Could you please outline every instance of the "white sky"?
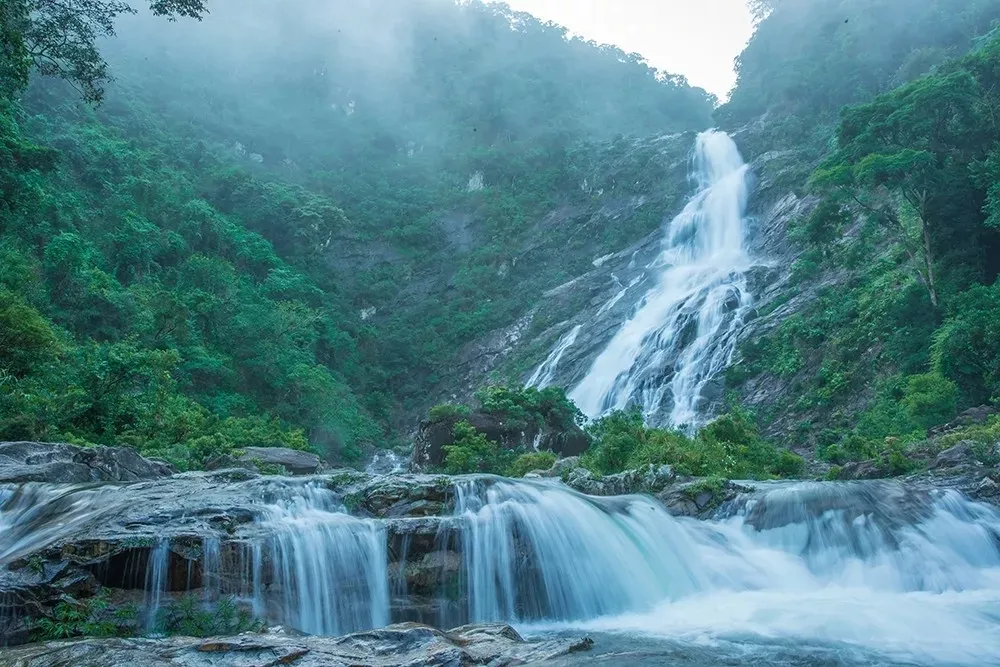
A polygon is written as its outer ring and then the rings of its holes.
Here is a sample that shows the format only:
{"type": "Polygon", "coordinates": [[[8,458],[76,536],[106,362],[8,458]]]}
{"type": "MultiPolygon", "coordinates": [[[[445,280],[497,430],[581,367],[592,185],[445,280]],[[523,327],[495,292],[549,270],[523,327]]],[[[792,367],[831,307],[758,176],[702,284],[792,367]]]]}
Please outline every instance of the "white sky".
{"type": "Polygon", "coordinates": [[[655,68],[686,76],[693,85],[702,87],[725,100],[735,81],[734,60],[744,47],[752,32],[751,18],[744,0],[505,0],[511,7],[563,25],[573,33],[601,43],[614,44],[626,52],[640,52],[655,68]]]}

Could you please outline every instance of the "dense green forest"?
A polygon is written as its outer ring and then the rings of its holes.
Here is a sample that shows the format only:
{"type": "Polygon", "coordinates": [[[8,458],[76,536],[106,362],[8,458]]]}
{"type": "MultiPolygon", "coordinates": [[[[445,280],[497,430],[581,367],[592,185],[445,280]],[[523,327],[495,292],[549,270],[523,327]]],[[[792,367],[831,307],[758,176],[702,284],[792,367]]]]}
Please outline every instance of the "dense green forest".
{"type": "MultiPolygon", "coordinates": [[[[515,266],[539,219],[564,197],[589,198],[577,184],[631,145],[624,136],[699,129],[708,125],[714,100],[678,77],[654,71],[637,56],[567,37],[564,29],[499,6],[426,0],[389,13],[386,2],[310,3],[308,11],[288,13],[267,2],[213,4],[203,24],[184,18],[200,13],[200,2],[153,2],[153,10],[182,19],[132,16],[118,3],[96,3],[105,15],[67,15],[13,16],[5,44],[2,119],[0,261],[0,438],[130,444],[188,467],[240,445],[269,444],[315,448],[338,460],[355,461],[363,448],[393,443],[393,411],[427,392],[462,342],[505,323],[577,267],[552,263],[515,266]],[[67,20],[81,48],[59,52],[58,30],[67,20]],[[97,43],[118,13],[118,38],[97,43]]],[[[663,211],[597,238],[573,238],[572,224],[552,231],[546,247],[614,248],[656,226],[663,211]]],[[[642,189],[641,165],[620,188],[642,189]]]]}
{"type": "MultiPolygon", "coordinates": [[[[42,4],[19,0],[3,3],[0,132],[0,438],[127,444],[190,468],[242,445],[265,444],[316,449],[337,462],[357,462],[365,450],[402,443],[414,413],[450,389],[446,378],[463,346],[524,316],[546,291],[588,270],[594,257],[624,249],[656,229],[687,196],[685,141],[657,144],[648,137],[690,133],[717,124],[734,132],[748,158],[764,156],[764,176],[817,205],[789,230],[797,255],[788,292],[816,290],[816,299],[767,334],[745,343],[727,381],[735,393],[765,375],[782,383],[778,397],[753,409],[777,443],[836,464],[873,457],[902,472],[908,447],[964,408],[1000,398],[1000,172],[997,81],[999,0],[751,0],[757,30],[737,62],[738,83],[727,103],[618,49],[568,36],[566,29],[497,4],[432,0],[335,3],[302,0],[296,13],[263,1],[203,3],[199,0],[156,0],[141,14],[113,1],[42,4]],[[655,188],[651,203],[598,228],[586,223],[604,203],[644,197],[655,188]]],[[[624,413],[592,426],[591,469],[608,473],[629,465],[669,462],[695,474],[765,476],[796,473],[801,465],[763,440],[752,413],[733,403],[724,419],[693,437],[645,427],[624,413]]],[[[465,468],[525,471],[474,433],[463,433],[465,468]]]]}
{"type": "MultiPolygon", "coordinates": [[[[768,335],[746,342],[742,362],[730,369],[730,384],[736,387],[763,374],[778,376],[784,388],[777,400],[762,408],[765,421],[783,423],[785,442],[834,463],[896,456],[892,469],[906,468],[905,453],[926,438],[928,428],[950,421],[960,410],[1000,400],[1000,284],[1000,227],[997,223],[998,141],[996,88],[1000,74],[1000,33],[990,31],[1000,17],[1000,2],[965,2],[811,2],[790,0],[767,5],[770,11],[740,63],[740,85],[720,115],[736,119],[764,111],[778,129],[815,127],[818,151],[795,153],[794,170],[810,175],[799,191],[819,200],[812,213],[794,223],[789,235],[801,254],[792,269],[793,291],[819,286],[815,299],[768,335]],[[829,30],[830,40],[764,40],[770,31],[801,21],[800,13],[809,11],[813,30],[829,30]],[[903,11],[910,12],[893,39],[871,39],[865,35],[903,11]],[[785,49],[781,64],[762,65],[766,43],[785,49]],[[833,125],[827,120],[842,104],[862,102],[842,109],[833,125]],[[765,71],[770,73],[765,93],[761,87],[765,71]],[[825,85],[814,85],[821,72],[825,85]]],[[[991,438],[989,428],[978,435],[991,438]]]]}

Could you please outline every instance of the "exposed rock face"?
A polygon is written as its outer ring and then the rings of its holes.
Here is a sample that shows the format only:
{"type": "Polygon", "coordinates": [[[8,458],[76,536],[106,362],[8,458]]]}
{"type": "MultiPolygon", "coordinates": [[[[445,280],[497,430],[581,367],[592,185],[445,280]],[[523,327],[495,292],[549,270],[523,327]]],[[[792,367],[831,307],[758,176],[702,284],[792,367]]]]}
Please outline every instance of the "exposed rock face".
{"type": "Polygon", "coordinates": [[[313,453],[285,448],[255,447],[245,447],[244,454],[240,457],[240,461],[252,463],[259,461],[265,464],[281,466],[289,473],[295,475],[303,475],[314,474],[320,471],[323,465],[319,456],[313,453]]]}
{"type": "MultiPolygon", "coordinates": [[[[481,412],[474,412],[464,418],[481,433],[507,450],[544,450],[551,451],[562,457],[578,456],[587,450],[591,444],[589,436],[577,425],[562,430],[546,425],[540,428],[532,423],[526,427],[520,424],[511,424],[493,415],[481,412]]],[[[415,439],[410,469],[417,471],[427,470],[443,464],[445,456],[444,447],[454,442],[453,429],[455,420],[444,420],[435,422],[423,421],[415,439]]]]}
{"type": "Polygon", "coordinates": [[[130,448],[82,447],[65,444],[29,442],[0,442],[0,484],[39,482],[74,484],[93,482],[125,482],[158,479],[172,474],[177,471],[169,464],[144,458],[130,448]]]}
{"type": "Polygon", "coordinates": [[[177,637],[162,639],[102,639],[42,644],[9,650],[0,655],[0,667],[50,667],[54,665],[71,665],[75,667],[107,667],[111,665],[129,665],[135,667],[217,667],[221,665],[236,667],[291,665],[298,667],[463,667],[488,664],[496,667],[536,663],[590,648],[591,640],[527,642],[508,625],[465,626],[446,632],[415,624],[398,624],[381,629],[334,638],[308,636],[298,637],[279,634],[245,635],[204,640],[177,637]]]}

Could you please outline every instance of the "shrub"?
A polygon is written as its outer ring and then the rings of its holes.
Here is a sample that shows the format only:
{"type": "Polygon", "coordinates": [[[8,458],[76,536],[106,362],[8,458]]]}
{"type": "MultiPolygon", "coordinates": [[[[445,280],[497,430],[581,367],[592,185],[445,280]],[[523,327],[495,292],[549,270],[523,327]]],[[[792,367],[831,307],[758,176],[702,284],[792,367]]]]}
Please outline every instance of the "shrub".
{"type": "Polygon", "coordinates": [[[513,453],[505,450],[497,443],[490,440],[466,420],[457,422],[453,428],[454,443],[444,446],[445,455],[444,464],[445,471],[450,474],[484,473],[493,474],[504,474],[509,467],[513,458],[513,453]]]}
{"type": "Polygon", "coordinates": [[[263,622],[255,618],[247,611],[239,607],[233,598],[222,598],[214,606],[206,607],[195,596],[188,595],[158,610],[156,622],[157,629],[167,635],[180,635],[192,637],[205,637],[225,635],[235,635],[247,632],[260,632],[266,627],[263,622]]]}
{"type": "Polygon", "coordinates": [[[913,419],[925,429],[947,422],[954,417],[957,411],[958,390],[956,384],[940,375],[932,374],[913,375],[908,378],[901,403],[909,412],[913,419]]]}
{"type": "Polygon", "coordinates": [[[117,609],[112,609],[105,593],[102,589],[97,595],[82,602],[74,600],[63,600],[54,607],[52,616],[39,619],[35,622],[33,633],[38,640],[55,640],[76,637],[103,637],[130,636],[134,634],[137,611],[133,604],[117,609]]]}
{"type": "Polygon", "coordinates": [[[428,414],[428,420],[433,423],[438,423],[462,420],[469,416],[470,411],[468,407],[460,404],[442,403],[431,408],[428,414]]]}

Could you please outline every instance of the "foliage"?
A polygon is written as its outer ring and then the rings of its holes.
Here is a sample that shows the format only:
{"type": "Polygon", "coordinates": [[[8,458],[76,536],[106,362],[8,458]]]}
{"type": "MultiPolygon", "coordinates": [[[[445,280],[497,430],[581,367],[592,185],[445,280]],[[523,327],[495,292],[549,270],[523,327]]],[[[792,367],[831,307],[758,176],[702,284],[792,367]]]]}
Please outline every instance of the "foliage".
{"type": "Polygon", "coordinates": [[[467,406],[459,404],[446,403],[436,405],[429,410],[428,415],[428,420],[433,423],[448,422],[461,420],[469,416],[470,410],[467,406]]]}
{"type": "Polygon", "coordinates": [[[749,412],[735,407],[731,411],[707,425],[693,436],[676,431],[646,427],[640,412],[615,412],[593,423],[588,429],[595,441],[583,458],[584,465],[600,474],[611,474],[648,465],[670,464],[681,474],[707,477],[716,476],[727,478],[762,479],[800,476],[804,471],[804,460],[787,450],[779,450],[761,438],[749,412]]]}
{"type": "Polygon", "coordinates": [[[570,429],[584,421],[583,415],[567,396],[564,389],[559,387],[549,387],[542,389],[533,387],[523,388],[496,385],[484,387],[475,394],[482,411],[505,421],[508,427],[525,429],[531,427],[540,428],[547,426],[562,430],[570,429]]]}
{"type": "Polygon", "coordinates": [[[74,637],[118,637],[131,636],[135,630],[134,622],[137,614],[135,606],[127,606],[116,609],[112,608],[105,592],[101,592],[83,602],[70,599],[65,599],[56,604],[51,617],[42,617],[35,622],[34,633],[39,641],[67,639],[74,637]]]}
{"type": "Polygon", "coordinates": [[[513,462],[505,474],[508,476],[517,478],[522,477],[529,472],[537,470],[549,470],[557,462],[557,457],[553,452],[543,451],[537,452],[526,452],[518,456],[513,462]]]}
{"type": "MultiPolygon", "coordinates": [[[[358,7],[306,0],[293,17],[268,1],[217,7],[205,21],[180,21],[169,30],[112,0],[2,3],[0,81],[0,317],[6,325],[0,361],[0,438],[59,439],[82,443],[127,444],[188,469],[247,444],[309,447],[339,462],[356,462],[363,449],[392,443],[394,426],[437,393],[465,344],[525,314],[545,292],[588,265],[594,256],[625,246],[653,230],[686,191],[681,177],[689,141],[637,143],[631,136],[701,129],[709,124],[713,97],[619,49],[568,37],[565,30],[497,4],[381,0],[358,7]],[[554,211],[600,208],[601,194],[629,196],[654,189],[658,195],[614,226],[580,214],[539,232],[554,211]],[[245,34],[259,34],[264,25],[270,36],[247,50],[245,34]],[[36,71],[64,78],[77,92],[51,77],[27,78],[32,61],[36,71]],[[467,187],[476,172],[483,175],[482,190],[467,187]],[[374,32],[386,35],[386,45],[366,40],[374,32]],[[79,92],[101,106],[78,105],[79,92]]],[[[206,4],[199,0],[151,1],[154,16],[201,18],[206,4]]],[[[573,421],[555,396],[523,407],[531,420],[573,421]]]]}
{"type": "Polygon", "coordinates": [[[194,595],[186,595],[158,610],[156,621],[157,629],[168,635],[178,635],[194,637],[229,636],[249,632],[262,632],[266,625],[239,605],[234,598],[226,597],[222,598],[212,606],[207,606],[194,595]]]}
{"type": "Polygon", "coordinates": [[[793,225],[791,236],[815,264],[804,284],[820,279],[837,285],[820,290],[812,302],[767,334],[745,344],[741,361],[728,375],[735,386],[763,374],[779,376],[789,387],[768,411],[807,425],[797,437],[812,439],[820,455],[832,461],[876,459],[895,471],[905,469],[906,448],[926,435],[927,428],[949,421],[958,410],[992,401],[997,395],[997,315],[1000,311],[996,282],[1000,266],[1000,235],[991,222],[991,191],[1000,180],[1000,164],[994,156],[1000,135],[993,118],[1000,102],[997,90],[1000,37],[991,32],[964,58],[937,63],[934,71],[842,112],[833,148],[811,178],[812,193],[822,198],[813,212],[793,225]]]}
{"type": "Polygon", "coordinates": [[[514,453],[503,449],[500,444],[487,438],[485,434],[477,431],[473,425],[464,420],[456,423],[453,428],[453,443],[444,446],[445,455],[444,464],[445,471],[451,474],[482,473],[502,475],[506,473],[510,466],[514,457],[514,453]]]}
{"type": "MultiPolygon", "coordinates": [[[[5,20],[4,59],[10,69],[0,70],[22,83],[27,82],[27,70],[32,65],[42,75],[64,78],[79,90],[85,100],[96,102],[103,98],[103,83],[109,79],[108,67],[98,50],[97,42],[102,38],[114,36],[118,16],[137,12],[129,3],[118,0],[65,0],[58,2],[43,0],[5,0],[2,16],[5,20]]],[[[150,0],[149,5],[153,14],[174,19],[179,16],[199,18],[207,11],[204,0],[150,0]]]]}

